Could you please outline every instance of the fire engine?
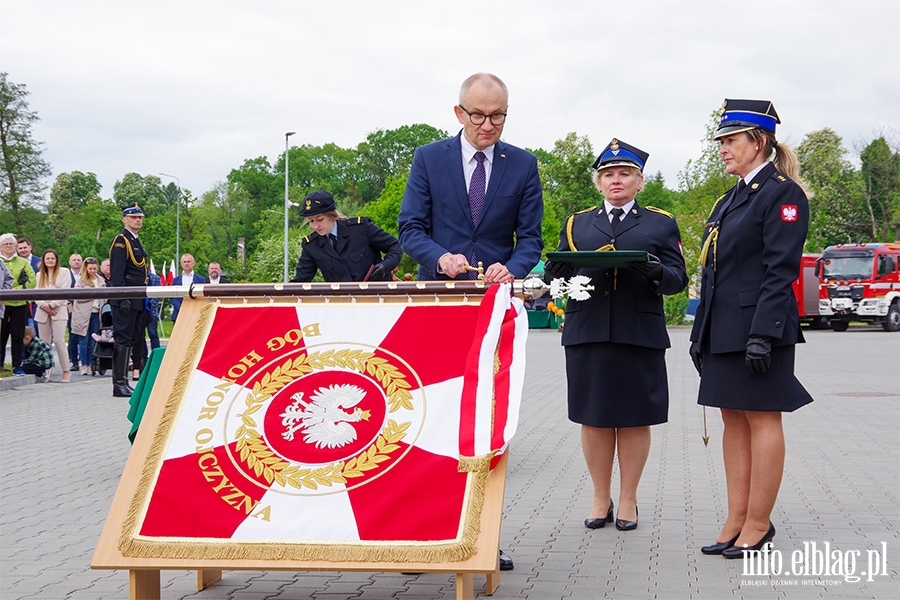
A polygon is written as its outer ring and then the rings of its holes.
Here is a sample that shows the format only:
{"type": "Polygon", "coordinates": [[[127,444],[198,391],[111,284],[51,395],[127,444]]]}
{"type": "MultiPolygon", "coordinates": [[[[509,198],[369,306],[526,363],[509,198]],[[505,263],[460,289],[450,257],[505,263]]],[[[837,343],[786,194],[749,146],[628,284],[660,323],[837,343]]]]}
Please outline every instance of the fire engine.
{"type": "Polygon", "coordinates": [[[802,254],[801,265],[798,279],[794,281],[793,288],[797,301],[800,320],[804,323],[808,323],[812,329],[823,329],[829,327],[829,319],[820,315],[819,308],[819,289],[818,262],[822,254],[802,254]]]}
{"type": "Polygon", "coordinates": [[[849,244],[826,247],[818,263],[817,272],[821,280],[819,291],[819,313],[828,318],[832,329],[836,331],[846,331],[851,320],[882,324],[884,331],[900,332],[900,242],[894,243],[849,244]]]}

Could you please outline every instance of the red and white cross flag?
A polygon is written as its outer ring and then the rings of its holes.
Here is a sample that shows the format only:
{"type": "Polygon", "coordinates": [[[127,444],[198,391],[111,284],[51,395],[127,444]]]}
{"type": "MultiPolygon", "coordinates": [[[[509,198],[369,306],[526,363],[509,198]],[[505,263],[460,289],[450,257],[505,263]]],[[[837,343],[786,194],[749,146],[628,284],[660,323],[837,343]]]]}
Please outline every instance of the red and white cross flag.
{"type": "Polygon", "coordinates": [[[504,286],[492,286],[481,301],[323,303],[306,301],[265,305],[216,303],[195,327],[195,336],[204,337],[200,353],[186,358],[153,443],[158,452],[149,456],[120,546],[125,555],[209,558],[278,558],[434,561],[462,560],[473,554],[488,464],[505,449],[516,430],[524,376],[527,316],[521,302],[504,286]]]}

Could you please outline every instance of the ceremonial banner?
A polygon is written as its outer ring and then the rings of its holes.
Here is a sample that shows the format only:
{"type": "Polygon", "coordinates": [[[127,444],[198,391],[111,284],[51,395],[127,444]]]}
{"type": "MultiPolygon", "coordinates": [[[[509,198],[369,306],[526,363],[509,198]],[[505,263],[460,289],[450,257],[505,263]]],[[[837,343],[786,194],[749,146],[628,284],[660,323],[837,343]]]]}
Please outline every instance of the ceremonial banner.
{"type": "Polygon", "coordinates": [[[221,301],[204,306],[157,430],[138,435],[155,435],[118,542],[122,556],[158,558],[430,562],[464,561],[475,553],[485,483],[492,459],[502,452],[515,432],[523,382],[527,317],[520,301],[511,297],[509,286],[492,286],[481,300],[414,302],[332,302],[297,300],[264,304],[221,301]]]}

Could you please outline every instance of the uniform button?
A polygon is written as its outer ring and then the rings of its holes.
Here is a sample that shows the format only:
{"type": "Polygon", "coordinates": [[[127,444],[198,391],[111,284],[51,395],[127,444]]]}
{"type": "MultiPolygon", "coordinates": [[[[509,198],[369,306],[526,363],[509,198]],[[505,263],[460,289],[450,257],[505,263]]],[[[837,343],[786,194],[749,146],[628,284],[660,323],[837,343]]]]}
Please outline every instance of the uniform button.
{"type": "Polygon", "coordinates": [[[610,293],[608,290],[604,292],[605,297],[610,295],[610,293]]]}
{"type": "Polygon", "coordinates": [[[474,242],[478,242],[478,240],[477,236],[473,236],[472,241],[474,242]]]}
{"type": "Polygon", "coordinates": [[[610,241],[611,244],[615,243],[615,238],[611,238],[610,241]]]}
{"type": "Polygon", "coordinates": [[[778,328],[780,328],[782,325],[781,321],[776,321],[775,326],[778,328]]]}

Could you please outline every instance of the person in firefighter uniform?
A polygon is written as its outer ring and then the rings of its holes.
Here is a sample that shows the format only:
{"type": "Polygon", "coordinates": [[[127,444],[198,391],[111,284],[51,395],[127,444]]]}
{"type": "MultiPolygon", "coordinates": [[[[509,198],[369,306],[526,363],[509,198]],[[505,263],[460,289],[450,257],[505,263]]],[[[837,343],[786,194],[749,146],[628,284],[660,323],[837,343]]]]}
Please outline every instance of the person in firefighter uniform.
{"type": "Polygon", "coordinates": [[[691,335],[690,355],[701,378],[698,403],[720,408],[724,424],[723,449],[728,499],[728,516],[715,543],[700,548],[703,553],[740,559],[745,548],[759,550],[776,535],[770,519],[782,478],[785,452],[782,416],[813,401],[794,375],[795,344],[803,342],[792,282],[797,278],[808,226],[809,212],[807,198],[797,180],[798,162],[791,148],[776,141],[775,129],[780,120],[770,101],[727,99],[716,135],[727,173],[740,177],[737,184],[716,202],[706,224],[700,259],[702,268],[701,295],[691,335]]]}
{"type": "Polygon", "coordinates": [[[617,268],[573,268],[567,263],[548,261],[544,267],[550,278],[586,275],[594,287],[588,300],[580,301],[568,298],[562,340],[566,355],[569,420],[581,424],[582,449],[593,483],[593,505],[584,526],[593,530],[615,521],[616,528],[627,532],[638,526],[637,489],[651,447],[651,425],[667,422],[669,400],[665,356],[669,344],[662,295],[680,293],[687,285],[685,262],[682,255],[679,228],[673,216],[657,208],[640,206],[634,197],[643,187],[643,169],[649,154],[614,138],[594,163],[594,181],[604,198],[602,205],[570,216],[561,230],[559,251],[639,250],[648,252],[651,260],[617,268]],[[611,496],[611,479],[616,452],[621,475],[617,514],[611,496]]]}
{"type": "MultiPolygon", "coordinates": [[[[110,248],[110,287],[137,286],[148,286],[148,263],[146,254],[138,238],[138,233],[142,225],[143,213],[136,204],[122,211],[124,228],[114,239],[110,248]]],[[[145,298],[111,300],[113,316],[114,348],[112,364],[113,376],[113,397],[130,397],[133,392],[127,380],[128,359],[134,345],[143,342],[142,332],[146,317],[145,298]]]]}
{"type": "Polygon", "coordinates": [[[377,226],[367,217],[343,217],[339,212],[332,194],[324,190],[317,190],[306,196],[299,214],[306,219],[315,231],[303,238],[302,251],[292,282],[311,282],[317,270],[321,272],[326,282],[354,281],[390,281],[394,270],[403,258],[398,239],[377,226]]]}

